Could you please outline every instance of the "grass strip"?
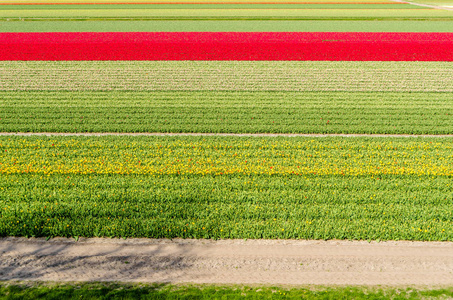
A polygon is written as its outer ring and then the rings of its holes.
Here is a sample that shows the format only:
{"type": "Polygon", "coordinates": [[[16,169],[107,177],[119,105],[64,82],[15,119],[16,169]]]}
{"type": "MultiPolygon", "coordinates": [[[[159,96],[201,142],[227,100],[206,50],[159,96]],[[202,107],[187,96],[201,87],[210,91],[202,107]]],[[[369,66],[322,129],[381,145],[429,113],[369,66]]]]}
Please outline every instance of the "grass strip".
{"type": "Polygon", "coordinates": [[[182,238],[324,239],[453,241],[453,199],[451,194],[452,156],[452,140],[375,138],[279,138],[183,137],[1,137],[0,142],[0,236],[52,236],[182,238]]]}
{"type": "Polygon", "coordinates": [[[70,284],[34,283],[5,283],[0,285],[0,299],[34,299],[38,298],[55,299],[146,299],[252,299],[344,299],[348,298],[361,299],[380,299],[384,298],[399,299],[418,299],[422,298],[437,299],[443,299],[453,296],[452,288],[434,289],[398,288],[343,287],[320,287],[290,288],[266,286],[253,287],[241,286],[199,285],[139,284],[113,283],[74,283],[70,284]]]}
{"type": "Polygon", "coordinates": [[[91,20],[81,21],[68,20],[64,21],[52,20],[45,21],[41,20],[29,21],[8,21],[2,20],[0,24],[0,32],[125,32],[198,32],[204,32],[208,30],[212,32],[314,32],[453,32],[453,22],[448,20],[441,21],[427,20],[367,20],[363,21],[353,20],[281,20],[188,20],[184,21],[178,20],[144,20],[140,21],[122,20],[110,21],[106,20],[100,21],[91,20]]]}

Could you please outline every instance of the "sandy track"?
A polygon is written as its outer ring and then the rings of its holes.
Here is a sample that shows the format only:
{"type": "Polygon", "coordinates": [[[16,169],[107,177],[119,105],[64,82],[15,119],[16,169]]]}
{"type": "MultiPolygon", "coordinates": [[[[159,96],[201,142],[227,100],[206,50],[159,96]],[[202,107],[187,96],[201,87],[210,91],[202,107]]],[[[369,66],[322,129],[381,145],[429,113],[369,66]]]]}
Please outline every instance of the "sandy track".
{"type": "Polygon", "coordinates": [[[407,138],[449,138],[453,137],[453,134],[435,135],[422,135],[400,134],[323,134],[307,134],[275,133],[157,133],[153,132],[147,133],[117,133],[113,132],[93,133],[72,133],[50,132],[0,132],[0,136],[223,136],[246,137],[379,137],[377,138],[384,137],[396,138],[400,137],[407,138]]]}
{"type": "Polygon", "coordinates": [[[276,284],[302,285],[307,284],[336,285],[411,285],[434,286],[453,285],[453,242],[398,242],[318,241],[264,240],[223,240],[219,241],[205,240],[101,239],[81,239],[77,242],[73,239],[58,238],[47,241],[43,239],[3,238],[0,242],[0,280],[81,281],[167,282],[171,283],[276,284]]]}
{"type": "Polygon", "coordinates": [[[396,0],[391,0],[391,1],[399,3],[408,4],[419,6],[423,7],[436,9],[447,10],[453,11],[453,7],[449,6],[441,5],[433,5],[420,3],[410,2],[412,1],[396,0]]]}

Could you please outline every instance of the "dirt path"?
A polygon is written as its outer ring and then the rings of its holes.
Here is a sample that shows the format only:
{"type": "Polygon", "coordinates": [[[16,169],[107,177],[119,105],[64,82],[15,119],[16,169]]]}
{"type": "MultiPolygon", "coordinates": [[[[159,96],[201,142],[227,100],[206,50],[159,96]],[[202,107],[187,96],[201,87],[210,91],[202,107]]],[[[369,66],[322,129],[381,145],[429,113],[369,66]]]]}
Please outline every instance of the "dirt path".
{"type": "Polygon", "coordinates": [[[193,283],[278,284],[300,285],[309,284],[332,285],[413,285],[432,286],[453,285],[453,242],[378,242],[262,240],[223,240],[219,241],[205,240],[101,239],[96,238],[79,240],[58,238],[45,241],[45,239],[3,238],[0,242],[0,280],[80,281],[103,281],[193,283]]]}
{"type": "Polygon", "coordinates": [[[49,132],[23,132],[25,133],[17,132],[0,132],[0,136],[223,136],[246,137],[385,137],[396,138],[400,137],[409,138],[449,138],[453,137],[453,134],[441,135],[422,135],[400,134],[309,134],[275,133],[117,133],[113,132],[95,133],[71,133],[49,132]]]}
{"type": "Polygon", "coordinates": [[[399,3],[408,4],[419,6],[423,7],[436,9],[447,10],[453,11],[453,7],[452,6],[434,5],[420,3],[410,2],[412,1],[398,0],[391,0],[391,1],[399,3]]]}

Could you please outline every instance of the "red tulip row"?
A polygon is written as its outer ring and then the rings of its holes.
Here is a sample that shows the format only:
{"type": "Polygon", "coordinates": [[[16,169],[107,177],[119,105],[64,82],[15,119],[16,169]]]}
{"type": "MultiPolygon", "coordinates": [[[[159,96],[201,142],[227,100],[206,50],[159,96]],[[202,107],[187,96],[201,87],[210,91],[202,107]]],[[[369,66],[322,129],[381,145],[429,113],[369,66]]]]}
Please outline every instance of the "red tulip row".
{"type": "Polygon", "coordinates": [[[317,32],[153,32],[118,32],[78,33],[0,33],[0,60],[171,60],[298,60],[321,61],[453,61],[453,33],[387,33],[359,32],[347,33],[333,32],[329,33],[317,32]]]}

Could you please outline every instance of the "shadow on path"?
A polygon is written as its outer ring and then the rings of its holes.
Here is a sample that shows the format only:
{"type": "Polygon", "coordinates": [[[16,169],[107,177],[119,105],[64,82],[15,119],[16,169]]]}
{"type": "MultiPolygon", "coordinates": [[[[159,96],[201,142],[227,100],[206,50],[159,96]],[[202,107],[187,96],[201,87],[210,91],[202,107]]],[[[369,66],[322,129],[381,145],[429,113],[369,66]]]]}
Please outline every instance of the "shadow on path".
{"type": "Polygon", "coordinates": [[[174,254],[170,255],[164,248],[167,246],[157,244],[141,246],[142,251],[133,255],[127,251],[128,244],[122,243],[104,243],[100,249],[97,245],[89,246],[88,251],[83,251],[87,248],[87,244],[74,242],[67,240],[63,242],[47,241],[41,239],[25,240],[27,239],[16,240],[0,239],[0,280],[48,280],[71,281],[137,281],[176,282],[191,265],[185,256],[179,254],[184,253],[183,245],[172,244],[174,254]]]}

